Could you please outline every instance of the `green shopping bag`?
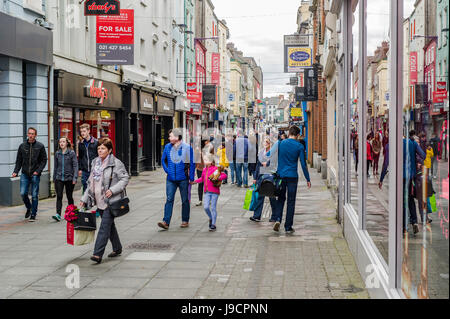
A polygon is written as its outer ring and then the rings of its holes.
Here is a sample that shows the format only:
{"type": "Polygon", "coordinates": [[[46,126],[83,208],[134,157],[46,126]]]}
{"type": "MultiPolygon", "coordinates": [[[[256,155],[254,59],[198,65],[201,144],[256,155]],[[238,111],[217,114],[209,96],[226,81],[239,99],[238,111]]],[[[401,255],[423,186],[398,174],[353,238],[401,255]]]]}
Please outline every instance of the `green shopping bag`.
{"type": "Polygon", "coordinates": [[[431,205],[431,210],[433,213],[437,212],[436,200],[435,195],[434,193],[433,195],[429,197],[430,207],[431,205]]]}
{"type": "Polygon", "coordinates": [[[251,202],[252,197],[253,189],[248,189],[246,192],[243,208],[245,210],[249,210],[251,202]]]}

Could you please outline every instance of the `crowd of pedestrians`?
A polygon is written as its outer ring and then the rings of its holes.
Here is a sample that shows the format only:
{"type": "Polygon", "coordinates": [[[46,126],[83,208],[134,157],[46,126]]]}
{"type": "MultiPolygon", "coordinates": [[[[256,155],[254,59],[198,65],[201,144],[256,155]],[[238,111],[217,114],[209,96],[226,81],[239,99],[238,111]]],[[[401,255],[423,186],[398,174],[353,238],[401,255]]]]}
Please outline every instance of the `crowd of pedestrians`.
{"type": "MultiPolygon", "coordinates": [[[[287,209],[285,227],[287,233],[294,233],[293,222],[298,181],[297,169],[299,161],[309,187],[311,187],[306,161],[305,143],[300,139],[299,128],[294,126],[289,129],[289,134],[281,134],[276,138],[266,137],[259,146],[259,135],[254,133],[246,134],[240,129],[234,134],[212,136],[202,139],[201,144],[196,149],[184,141],[181,129],[169,130],[169,142],[164,148],[162,156],[162,166],[166,176],[166,200],[163,219],[157,225],[165,231],[170,227],[176,193],[179,189],[182,204],[180,228],[189,228],[190,212],[190,194],[192,185],[198,184],[198,206],[202,205],[209,220],[209,231],[217,230],[217,204],[220,194],[220,188],[230,180],[231,187],[249,188],[249,176],[253,177],[253,184],[256,189],[266,176],[277,176],[280,180],[280,189],[278,194],[269,198],[272,211],[270,221],[274,223],[273,229],[278,232],[283,218],[284,205],[287,199],[287,209]]],[[[73,190],[80,176],[83,194],[78,208],[89,210],[95,207],[95,211],[101,220],[91,261],[101,263],[108,240],[111,241],[113,250],[107,257],[116,257],[122,253],[122,247],[115,223],[115,215],[111,204],[126,195],[126,187],[130,178],[124,164],[113,155],[114,146],[111,139],[104,137],[98,140],[91,136],[89,124],[81,124],[80,129],[80,136],[76,150],[67,137],[60,137],[54,157],[53,178],[56,194],[56,210],[52,218],[59,223],[63,218],[61,214],[64,190],[69,205],[74,205],[73,190]]],[[[37,215],[40,177],[48,161],[44,145],[36,140],[37,130],[30,127],[27,134],[28,140],[19,146],[13,177],[17,177],[20,171],[20,190],[26,209],[25,217],[34,222],[37,215]],[[28,195],[30,186],[32,190],[32,199],[31,203],[28,195]]],[[[252,221],[257,222],[261,220],[265,196],[258,196],[252,221]]]]}

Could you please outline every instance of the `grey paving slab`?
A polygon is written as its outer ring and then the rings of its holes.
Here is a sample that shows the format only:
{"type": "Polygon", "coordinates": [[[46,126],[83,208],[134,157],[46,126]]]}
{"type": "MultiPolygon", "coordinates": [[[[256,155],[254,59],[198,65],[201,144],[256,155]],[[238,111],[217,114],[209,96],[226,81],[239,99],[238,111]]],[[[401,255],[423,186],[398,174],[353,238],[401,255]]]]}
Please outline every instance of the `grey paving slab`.
{"type": "Polygon", "coordinates": [[[148,279],[140,277],[141,278],[130,277],[125,273],[123,273],[124,277],[114,276],[113,277],[108,273],[103,276],[93,281],[86,286],[89,288],[131,288],[138,289],[144,286],[148,281],[148,279]]]}
{"type": "Polygon", "coordinates": [[[123,299],[121,298],[129,299],[139,291],[137,289],[127,288],[99,288],[84,288],[70,298],[75,299],[100,299],[98,298],[105,299],[123,299]]]}
{"type": "Polygon", "coordinates": [[[183,289],[190,289],[199,288],[202,284],[203,280],[199,279],[187,278],[154,278],[144,287],[147,288],[160,288],[183,289]]]}
{"type": "Polygon", "coordinates": [[[196,288],[190,289],[178,289],[156,288],[144,288],[135,295],[134,298],[139,299],[192,299],[194,296],[197,290],[196,288]]]}
{"type": "Polygon", "coordinates": [[[9,296],[8,299],[66,299],[70,297],[77,292],[74,290],[70,290],[66,288],[46,287],[30,287],[20,291],[14,294],[9,296]]]}

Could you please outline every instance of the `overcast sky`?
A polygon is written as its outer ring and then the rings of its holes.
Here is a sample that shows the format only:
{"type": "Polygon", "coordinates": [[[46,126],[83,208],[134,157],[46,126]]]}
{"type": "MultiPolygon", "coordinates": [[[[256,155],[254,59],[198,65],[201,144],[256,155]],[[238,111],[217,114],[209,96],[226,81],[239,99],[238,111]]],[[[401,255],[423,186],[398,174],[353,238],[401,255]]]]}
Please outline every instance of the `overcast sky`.
{"type": "MultiPolygon", "coordinates": [[[[279,94],[286,94],[291,91],[291,86],[285,84],[289,82],[290,74],[283,73],[283,34],[293,34],[296,30],[297,10],[301,2],[300,0],[213,0],[216,15],[220,19],[225,19],[230,30],[230,37],[229,42],[234,42],[238,49],[242,51],[245,56],[253,56],[264,72],[264,96],[275,96],[279,94]]],[[[389,0],[368,0],[368,55],[372,55],[377,46],[384,40],[388,40],[389,10],[389,0]]],[[[404,0],[405,6],[405,16],[409,16],[413,8],[414,0],[404,0]]]]}

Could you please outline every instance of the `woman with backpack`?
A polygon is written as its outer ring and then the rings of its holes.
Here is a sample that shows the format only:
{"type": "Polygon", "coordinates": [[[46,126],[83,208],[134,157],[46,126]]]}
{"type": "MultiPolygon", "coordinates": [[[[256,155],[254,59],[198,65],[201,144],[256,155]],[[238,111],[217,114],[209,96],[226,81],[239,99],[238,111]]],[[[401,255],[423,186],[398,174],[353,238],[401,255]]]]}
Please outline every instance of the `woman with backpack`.
{"type": "Polygon", "coordinates": [[[59,140],[59,150],[55,153],[54,164],[54,173],[53,175],[57,199],[56,202],[56,214],[52,218],[58,222],[61,221],[61,216],[63,193],[65,187],[67,200],[69,205],[74,204],[73,195],[74,186],[77,182],[78,172],[78,162],[76,154],[72,149],[70,141],[67,137],[61,137],[59,140]]]}
{"type": "Polygon", "coordinates": [[[204,160],[205,168],[203,169],[201,177],[190,184],[204,183],[204,194],[203,199],[204,209],[209,218],[209,231],[216,231],[217,209],[217,202],[220,194],[220,190],[221,182],[227,178],[226,174],[220,171],[218,167],[215,166],[214,156],[210,154],[204,154],[204,160]],[[212,179],[215,179],[214,183],[212,179]]]}

